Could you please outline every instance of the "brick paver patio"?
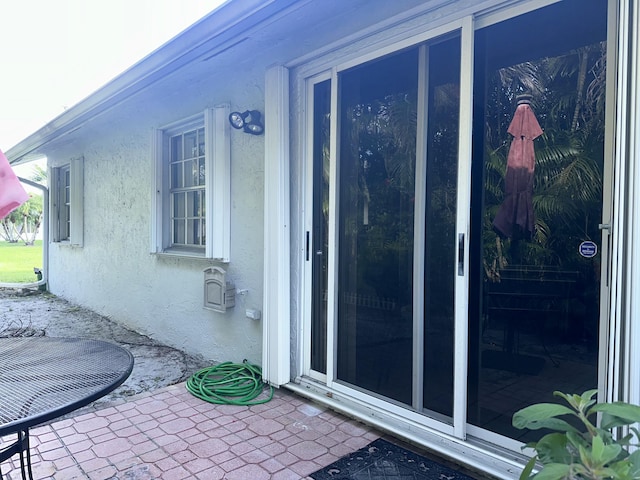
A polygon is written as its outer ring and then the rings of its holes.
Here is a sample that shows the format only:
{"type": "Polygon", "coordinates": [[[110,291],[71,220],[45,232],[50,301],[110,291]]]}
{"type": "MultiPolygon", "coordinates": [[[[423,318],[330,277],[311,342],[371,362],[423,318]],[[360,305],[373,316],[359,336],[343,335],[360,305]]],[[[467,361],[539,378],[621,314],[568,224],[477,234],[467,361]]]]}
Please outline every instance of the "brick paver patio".
{"type": "MultiPolygon", "coordinates": [[[[35,428],[31,432],[33,474],[36,479],[70,480],[75,479],[108,480],[161,480],[196,479],[255,480],[270,479],[277,480],[300,479],[380,437],[381,433],[358,422],[307,401],[283,389],[277,390],[269,403],[248,407],[209,404],[191,396],[182,383],[137,396],[125,402],[35,428]]],[[[18,455],[1,466],[8,480],[20,479],[18,455]]]]}

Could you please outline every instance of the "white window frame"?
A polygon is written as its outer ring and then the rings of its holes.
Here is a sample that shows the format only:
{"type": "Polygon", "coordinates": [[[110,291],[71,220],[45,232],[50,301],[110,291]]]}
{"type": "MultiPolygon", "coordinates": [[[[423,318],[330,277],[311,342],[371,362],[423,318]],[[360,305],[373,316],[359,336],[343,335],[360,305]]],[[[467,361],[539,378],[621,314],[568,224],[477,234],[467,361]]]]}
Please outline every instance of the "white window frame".
{"type": "Polygon", "coordinates": [[[152,153],[154,176],[152,201],[151,242],[151,253],[161,254],[211,259],[223,262],[230,262],[230,141],[228,117],[231,108],[227,103],[206,110],[202,113],[160,128],[153,130],[152,153]],[[169,143],[171,136],[204,127],[205,143],[205,227],[206,236],[204,248],[195,247],[173,246],[171,237],[170,212],[171,200],[169,186],[169,143]]]}
{"type": "Polygon", "coordinates": [[[84,237],[84,158],[80,157],[71,160],[65,164],[52,168],[51,174],[53,190],[51,197],[51,206],[53,225],[51,232],[51,242],[79,247],[83,247],[84,237]]]}

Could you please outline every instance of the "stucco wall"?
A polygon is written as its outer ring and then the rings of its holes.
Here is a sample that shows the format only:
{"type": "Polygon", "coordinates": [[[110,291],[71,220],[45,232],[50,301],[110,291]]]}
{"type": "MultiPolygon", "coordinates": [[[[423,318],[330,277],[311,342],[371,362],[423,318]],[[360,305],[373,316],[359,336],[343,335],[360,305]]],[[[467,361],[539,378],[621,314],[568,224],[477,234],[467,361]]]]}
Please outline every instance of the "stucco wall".
{"type": "Polygon", "coordinates": [[[69,145],[58,148],[48,155],[50,166],[60,165],[75,157],[84,156],[84,247],[76,247],[54,243],[50,245],[50,271],[49,288],[53,293],[96,311],[161,341],[214,361],[241,361],[245,358],[258,364],[261,359],[261,321],[245,317],[246,308],[262,309],[262,263],[264,138],[252,136],[233,130],[231,136],[231,262],[226,265],[200,259],[171,257],[150,254],[151,206],[153,167],[151,143],[152,129],[177,121],[220,103],[231,103],[232,108],[256,108],[263,111],[263,76],[259,69],[255,74],[232,89],[213,84],[207,89],[184,89],[182,93],[156,98],[138,98],[131,107],[123,108],[118,122],[87,126],[82,136],[69,145]],[[212,265],[221,265],[238,289],[247,293],[236,296],[236,306],[224,315],[203,308],[203,270],[212,265]]]}
{"type": "Polygon", "coordinates": [[[264,112],[264,77],[266,68],[277,63],[292,67],[291,144],[291,233],[292,247],[291,274],[292,354],[293,372],[299,373],[298,348],[306,293],[301,290],[304,274],[304,220],[306,184],[304,158],[304,99],[301,76],[324,70],[342,59],[358,57],[362,52],[371,51],[416,29],[420,30],[472,1],[433,0],[427,3],[435,9],[423,15],[411,13],[424,0],[377,1],[374,9],[369,1],[357,0],[346,4],[341,0],[326,0],[320,16],[312,2],[239,40],[240,53],[231,48],[197,61],[161,79],[70,133],[46,146],[50,166],[61,165],[76,157],[84,156],[84,246],[80,248],[51,243],[49,288],[52,292],[126,324],[161,341],[214,361],[247,359],[261,363],[262,322],[246,318],[246,308],[263,310],[264,139],[231,130],[231,263],[223,266],[238,289],[248,293],[236,297],[236,307],[223,315],[203,309],[203,270],[216,263],[188,258],[177,258],[150,254],[151,208],[153,165],[150,132],[222,103],[230,103],[232,110],[257,109],[264,112]],[[402,18],[379,30],[371,26],[398,15],[402,18]]]}

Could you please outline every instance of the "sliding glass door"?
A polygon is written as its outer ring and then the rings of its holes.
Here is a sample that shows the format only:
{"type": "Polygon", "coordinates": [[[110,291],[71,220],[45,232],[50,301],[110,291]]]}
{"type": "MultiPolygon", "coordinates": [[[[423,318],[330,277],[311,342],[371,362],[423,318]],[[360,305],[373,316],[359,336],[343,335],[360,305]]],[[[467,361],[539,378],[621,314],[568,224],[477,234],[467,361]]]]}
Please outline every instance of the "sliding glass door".
{"type": "MultiPolygon", "coordinates": [[[[456,34],[339,72],[338,78],[339,164],[336,168],[336,197],[340,199],[336,212],[337,250],[335,301],[337,305],[335,344],[334,380],[420,411],[426,408],[447,416],[452,414],[453,384],[454,279],[460,67],[460,37],[456,34]],[[416,284],[421,295],[415,298],[416,284]]],[[[329,231],[329,173],[330,129],[328,125],[331,81],[314,84],[314,192],[313,269],[313,318],[311,338],[311,368],[326,374],[326,339],[329,231]]]]}
{"type": "Polygon", "coordinates": [[[511,425],[512,413],[532,403],[554,401],[553,390],[576,394],[598,387],[598,374],[601,280],[603,253],[603,178],[606,167],[604,146],[606,126],[607,4],[603,1],[564,1],[476,31],[473,199],[474,229],[471,284],[472,300],[469,306],[469,388],[468,419],[473,426],[525,441],[535,434],[515,430],[511,425]]]}
{"type": "Polygon", "coordinates": [[[340,145],[338,230],[339,234],[338,286],[337,379],[358,387],[407,404],[411,404],[413,310],[412,285],[413,281],[415,165],[418,67],[418,49],[413,49],[343,72],[340,76],[340,145]]]}
{"type": "Polygon", "coordinates": [[[464,438],[467,434],[488,439],[528,439],[511,427],[512,412],[536,401],[552,401],[554,389],[575,393],[598,387],[601,337],[600,299],[603,293],[602,272],[607,261],[606,226],[610,206],[604,194],[611,160],[605,153],[605,139],[611,129],[607,112],[607,4],[599,0],[567,0],[527,12],[466,21],[435,37],[410,44],[374,59],[335,68],[308,82],[312,224],[306,236],[306,259],[310,269],[310,332],[306,346],[308,374],[332,387],[384,405],[464,438]]]}

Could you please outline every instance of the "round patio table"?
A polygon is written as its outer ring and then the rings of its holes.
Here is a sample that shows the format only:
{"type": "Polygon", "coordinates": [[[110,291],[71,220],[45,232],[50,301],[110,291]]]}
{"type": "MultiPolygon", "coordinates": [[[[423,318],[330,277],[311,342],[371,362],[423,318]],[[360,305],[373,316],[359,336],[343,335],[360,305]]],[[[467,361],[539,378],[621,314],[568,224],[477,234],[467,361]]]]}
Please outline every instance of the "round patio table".
{"type": "Polygon", "coordinates": [[[0,338],[0,437],[17,433],[17,440],[0,450],[0,463],[16,454],[20,455],[22,479],[26,480],[26,473],[33,480],[29,447],[29,428],[57,418],[89,404],[114,390],[128,378],[133,368],[133,357],[129,351],[117,345],[102,340],[41,337],[0,338]]]}

